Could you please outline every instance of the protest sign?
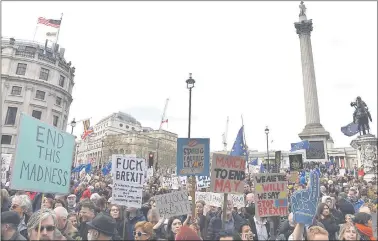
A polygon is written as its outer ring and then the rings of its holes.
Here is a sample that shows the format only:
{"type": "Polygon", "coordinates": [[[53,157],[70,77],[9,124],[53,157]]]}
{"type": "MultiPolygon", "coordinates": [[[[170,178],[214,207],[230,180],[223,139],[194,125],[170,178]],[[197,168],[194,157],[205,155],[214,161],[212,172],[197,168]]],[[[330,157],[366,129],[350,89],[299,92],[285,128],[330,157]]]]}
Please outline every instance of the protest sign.
{"type": "Polygon", "coordinates": [[[218,154],[213,154],[211,178],[210,189],[212,192],[223,193],[244,193],[245,166],[246,162],[246,158],[241,156],[233,156],[218,154]]]}
{"type": "Polygon", "coordinates": [[[9,170],[11,162],[12,156],[12,154],[3,154],[2,152],[1,157],[1,174],[2,176],[1,181],[4,185],[7,181],[7,174],[9,170]]]}
{"type": "Polygon", "coordinates": [[[286,174],[281,173],[265,174],[257,174],[254,176],[255,196],[257,197],[256,208],[256,216],[260,217],[281,216],[288,216],[288,192],[287,187],[288,183],[287,181],[286,174]]]}
{"type": "Polygon", "coordinates": [[[291,207],[291,211],[294,215],[293,216],[293,220],[297,223],[308,225],[313,224],[315,217],[319,200],[320,192],[320,184],[319,173],[316,171],[311,171],[309,178],[309,183],[307,189],[295,191],[291,196],[291,201],[290,199],[291,207]]]}
{"type": "Polygon", "coordinates": [[[167,218],[175,216],[185,215],[190,213],[191,212],[190,203],[187,192],[185,191],[176,191],[178,192],[167,193],[169,194],[157,195],[155,197],[156,207],[158,210],[160,217],[164,217],[167,218]]]}
{"type": "Polygon", "coordinates": [[[144,181],[144,174],[146,170],[146,163],[145,159],[141,158],[136,158],[135,155],[127,155],[123,156],[119,155],[113,155],[112,162],[113,185],[112,196],[113,194],[112,202],[113,204],[124,205],[128,207],[141,208],[142,204],[142,193],[144,181]]]}
{"type": "Polygon", "coordinates": [[[290,171],[301,171],[303,168],[303,159],[302,154],[295,154],[293,155],[289,155],[289,161],[290,167],[290,171]]]}
{"type": "Polygon", "coordinates": [[[371,216],[372,218],[372,229],[374,238],[378,239],[377,238],[377,230],[378,232],[377,227],[377,213],[375,212],[373,212],[371,216]]]}
{"type": "Polygon", "coordinates": [[[209,170],[210,148],[210,139],[203,139],[177,138],[177,175],[180,176],[196,175],[197,176],[209,176],[209,170]]]}
{"type": "Polygon", "coordinates": [[[206,176],[197,176],[197,189],[206,188],[208,188],[210,185],[210,177],[206,176]]]}
{"type": "Polygon", "coordinates": [[[65,194],[69,193],[70,187],[71,168],[74,152],[75,141],[73,136],[53,126],[44,123],[37,119],[22,113],[21,117],[16,149],[15,159],[12,166],[12,171],[10,189],[50,193],[65,194]]]}
{"type": "MultiPolygon", "coordinates": [[[[206,192],[197,192],[195,193],[196,197],[196,201],[201,200],[205,201],[206,205],[220,207],[222,206],[224,194],[220,193],[206,192]]],[[[244,194],[230,194],[229,197],[232,201],[233,202],[233,206],[239,208],[245,207],[244,194]]]]}

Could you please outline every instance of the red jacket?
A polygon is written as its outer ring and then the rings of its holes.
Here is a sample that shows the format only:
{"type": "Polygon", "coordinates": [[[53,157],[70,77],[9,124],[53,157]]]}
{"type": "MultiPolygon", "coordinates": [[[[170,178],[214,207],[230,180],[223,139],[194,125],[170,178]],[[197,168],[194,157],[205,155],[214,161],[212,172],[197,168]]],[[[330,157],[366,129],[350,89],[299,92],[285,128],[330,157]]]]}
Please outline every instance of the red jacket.
{"type": "Polygon", "coordinates": [[[83,193],[80,199],[81,200],[85,199],[86,198],[90,199],[91,193],[90,189],[88,187],[83,193]]]}

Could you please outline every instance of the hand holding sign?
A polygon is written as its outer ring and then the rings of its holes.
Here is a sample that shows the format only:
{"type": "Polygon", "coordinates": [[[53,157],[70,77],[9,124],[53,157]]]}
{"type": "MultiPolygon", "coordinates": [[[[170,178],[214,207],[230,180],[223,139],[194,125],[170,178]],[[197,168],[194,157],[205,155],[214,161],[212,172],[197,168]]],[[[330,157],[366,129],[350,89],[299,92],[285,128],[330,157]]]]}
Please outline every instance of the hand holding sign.
{"type": "Polygon", "coordinates": [[[294,221],[298,223],[305,224],[309,225],[313,223],[313,221],[317,209],[317,205],[320,191],[319,188],[319,174],[314,171],[310,173],[310,177],[309,184],[307,189],[294,192],[291,198],[291,203],[292,211],[294,215],[294,221]]]}

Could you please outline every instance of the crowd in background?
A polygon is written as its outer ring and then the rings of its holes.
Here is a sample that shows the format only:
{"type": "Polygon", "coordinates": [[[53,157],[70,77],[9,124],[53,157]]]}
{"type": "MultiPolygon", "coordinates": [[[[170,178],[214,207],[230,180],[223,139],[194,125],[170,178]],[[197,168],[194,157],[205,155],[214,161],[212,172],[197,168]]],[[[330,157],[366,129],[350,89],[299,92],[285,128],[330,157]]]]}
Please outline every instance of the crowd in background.
{"type": "MultiPolygon", "coordinates": [[[[304,170],[299,172],[297,180],[293,182],[288,182],[289,195],[295,191],[307,188],[307,174],[312,169],[318,171],[321,176],[320,197],[318,206],[313,225],[308,226],[295,223],[291,211],[287,217],[279,217],[279,226],[274,226],[270,218],[260,218],[255,215],[255,201],[253,181],[253,175],[249,176],[244,185],[245,207],[235,208],[231,200],[227,203],[225,219],[222,218],[222,208],[214,206],[209,206],[202,200],[196,200],[196,216],[186,215],[168,218],[160,216],[154,199],[155,195],[176,191],[162,186],[161,178],[151,177],[144,186],[142,207],[138,209],[112,204],[112,185],[110,176],[103,176],[100,171],[93,171],[90,182],[86,177],[71,180],[71,190],[69,195],[56,195],[52,193],[36,193],[9,189],[9,182],[4,186],[1,192],[1,234],[2,240],[35,240],[39,238],[43,240],[246,240],[376,240],[373,234],[372,221],[377,211],[377,191],[376,182],[365,182],[358,169],[346,170],[344,175],[340,175],[338,170],[315,166],[306,166],[304,170]]],[[[180,189],[191,191],[192,185],[182,185],[180,189]]],[[[288,170],[287,174],[289,180],[292,174],[288,170]]]]}

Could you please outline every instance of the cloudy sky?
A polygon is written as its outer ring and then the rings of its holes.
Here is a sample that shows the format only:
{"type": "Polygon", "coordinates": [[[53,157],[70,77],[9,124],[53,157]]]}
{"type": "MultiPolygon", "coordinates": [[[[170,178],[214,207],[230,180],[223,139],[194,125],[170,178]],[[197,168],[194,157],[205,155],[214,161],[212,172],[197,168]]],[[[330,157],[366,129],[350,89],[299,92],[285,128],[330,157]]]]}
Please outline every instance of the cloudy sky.
{"type": "MultiPolygon", "coordinates": [[[[271,148],[277,150],[289,150],[291,142],[299,141],[298,133],[302,131],[305,124],[305,114],[299,42],[293,23],[298,20],[299,2],[188,2],[2,2],[2,36],[32,40],[38,16],[59,19],[64,12],[58,44],[67,49],[65,56],[76,68],[76,74],[70,118],[82,119],[92,117],[92,123],[114,112],[123,111],[136,117],[145,126],[158,129],[166,98],[170,98],[167,113],[169,121],[168,131],[178,133],[179,137],[187,137],[188,95],[185,81],[191,72],[196,82],[193,92],[192,113],[192,137],[211,137],[211,150],[222,150],[222,134],[225,130],[227,115],[230,119],[228,139],[230,149],[241,124],[241,114],[244,118],[247,143],[250,149],[265,150],[265,125],[270,127],[271,148]]],[[[306,1],[307,17],[313,20],[314,28],[312,40],[321,119],[321,123],[331,134],[337,147],[349,146],[351,139],[340,133],[340,127],[351,122],[353,109],[349,104],[359,95],[368,103],[373,119],[373,133],[377,132],[377,2],[314,2],[306,1]]],[[[74,133],[80,135],[83,128],[79,125],[74,133]]]]}

